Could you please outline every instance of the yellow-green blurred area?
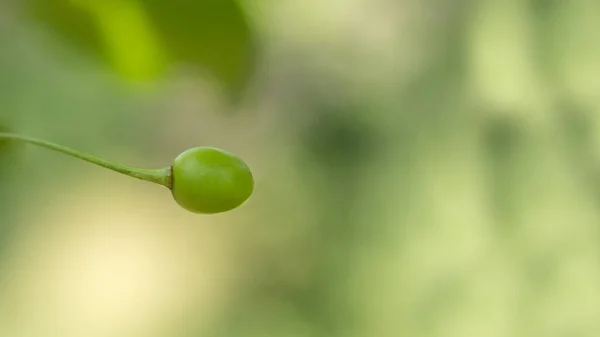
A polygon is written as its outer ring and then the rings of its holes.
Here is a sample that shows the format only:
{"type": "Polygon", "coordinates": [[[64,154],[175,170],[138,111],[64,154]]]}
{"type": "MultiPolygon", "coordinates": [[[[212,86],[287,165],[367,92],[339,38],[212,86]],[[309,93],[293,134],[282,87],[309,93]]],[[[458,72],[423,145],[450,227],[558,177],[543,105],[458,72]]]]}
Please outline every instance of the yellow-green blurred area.
{"type": "Polygon", "coordinates": [[[0,0],[0,128],[59,143],[119,163],[151,168],[167,167],[180,152],[198,145],[215,146],[237,154],[251,166],[256,180],[255,193],[239,210],[204,217],[182,210],[163,187],[132,179],[50,151],[6,141],[0,143],[0,337],[532,337],[577,337],[600,336],[600,2],[596,0],[239,0],[0,0]]]}

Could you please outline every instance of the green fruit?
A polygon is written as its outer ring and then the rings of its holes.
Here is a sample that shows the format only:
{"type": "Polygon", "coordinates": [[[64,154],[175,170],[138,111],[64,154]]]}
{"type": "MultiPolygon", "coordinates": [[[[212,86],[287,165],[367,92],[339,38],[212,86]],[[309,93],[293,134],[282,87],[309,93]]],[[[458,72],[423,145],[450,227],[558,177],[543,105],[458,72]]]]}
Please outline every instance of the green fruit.
{"type": "Polygon", "coordinates": [[[254,186],[254,180],[250,170],[243,160],[228,152],[213,147],[199,147],[190,149],[179,155],[171,166],[158,169],[148,169],[133,167],[112,162],[54,143],[39,139],[17,134],[0,131],[0,148],[4,141],[19,141],[35,145],[70,156],[131,177],[161,185],[169,188],[176,202],[185,209],[194,213],[207,214],[221,213],[237,208],[247,200],[253,192],[254,186]]]}
{"type": "Polygon", "coordinates": [[[225,212],[238,207],[246,201],[254,191],[254,181],[251,171],[244,161],[231,153],[213,147],[196,147],[188,150],[180,154],[174,161],[171,167],[171,189],[173,197],[180,206],[194,213],[211,214],[225,212]]]}

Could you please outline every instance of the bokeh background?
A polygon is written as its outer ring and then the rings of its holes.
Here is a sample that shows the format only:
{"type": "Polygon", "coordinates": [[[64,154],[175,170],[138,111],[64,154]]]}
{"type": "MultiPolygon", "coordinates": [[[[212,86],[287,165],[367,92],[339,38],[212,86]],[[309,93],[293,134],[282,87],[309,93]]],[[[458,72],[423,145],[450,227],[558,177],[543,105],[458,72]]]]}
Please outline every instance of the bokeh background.
{"type": "Polygon", "coordinates": [[[393,337],[510,336],[579,337],[600,335],[600,26],[600,3],[596,0],[172,0],[4,0],[0,2],[0,128],[46,139],[125,164],[155,168],[166,166],[182,151],[196,145],[216,146],[237,153],[251,165],[257,182],[254,196],[238,210],[215,216],[198,216],[179,209],[165,188],[142,182],[48,151],[1,140],[0,146],[0,337],[393,337]]]}

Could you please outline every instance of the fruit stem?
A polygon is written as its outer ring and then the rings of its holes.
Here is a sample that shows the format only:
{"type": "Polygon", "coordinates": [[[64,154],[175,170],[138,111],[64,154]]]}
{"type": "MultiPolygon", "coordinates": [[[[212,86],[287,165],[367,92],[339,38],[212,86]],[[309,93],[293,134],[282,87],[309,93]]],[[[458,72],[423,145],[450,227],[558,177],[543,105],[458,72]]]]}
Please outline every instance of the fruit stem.
{"type": "Polygon", "coordinates": [[[112,162],[87,154],[75,150],[67,147],[50,142],[22,135],[11,133],[0,132],[0,139],[7,139],[20,141],[42,147],[68,155],[85,161],[110,170],[135,178],[146,181],[162,185],[170,189],[171,181],[171,172],[170,167],[159,169],[149,169],[137,168],[123,165],[112,162]]]}

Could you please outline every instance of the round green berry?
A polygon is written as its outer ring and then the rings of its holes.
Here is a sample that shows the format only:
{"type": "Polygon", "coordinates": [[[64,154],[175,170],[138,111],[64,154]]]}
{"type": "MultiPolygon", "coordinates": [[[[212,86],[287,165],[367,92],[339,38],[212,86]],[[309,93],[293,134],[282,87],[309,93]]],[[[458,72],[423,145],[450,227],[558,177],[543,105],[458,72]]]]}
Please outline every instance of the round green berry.
{"type": "Polygon", "coordinates": [[[244,161],[231,153],[212,147],[198,147],[187,150],[179,155],[174,161],[171,167],[171,189],[173,197],[180,206],[194,213],[211,214],[225,212],[238,207],[246,201],[254,191],[254,181],[251,171],[244,161]]]}

